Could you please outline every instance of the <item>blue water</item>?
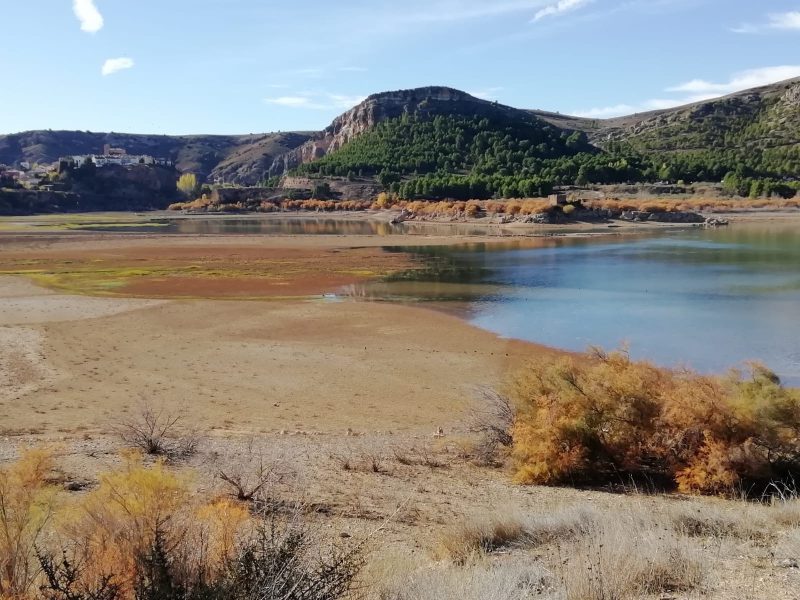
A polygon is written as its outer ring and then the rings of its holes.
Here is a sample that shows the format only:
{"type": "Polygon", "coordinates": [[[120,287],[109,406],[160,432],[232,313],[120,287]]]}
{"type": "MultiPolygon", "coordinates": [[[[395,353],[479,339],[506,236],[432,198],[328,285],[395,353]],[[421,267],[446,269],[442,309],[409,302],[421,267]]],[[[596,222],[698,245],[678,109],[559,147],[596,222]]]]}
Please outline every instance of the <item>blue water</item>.
{"type": "Polygon", "coordinates": [[[582,350],[591,345],[613,348],[626,344],[635,358],[646,358],[666,366],[688,366],[704,372],[721,372],[750,360],[763,361],[791,385],[800,385],[800,228],[740,226],[724,230],[697,230],[598,240],[556,238],[532,242],[540,247],[527,247],[525,242],[509,247],[475,246],[468,248],[418,250],[437,266],[416,280],[377,284],[363,294],[398,300],[411,299],[458,303],[473,324],[505,336],[533,341],[571,350],[582,350]]]}

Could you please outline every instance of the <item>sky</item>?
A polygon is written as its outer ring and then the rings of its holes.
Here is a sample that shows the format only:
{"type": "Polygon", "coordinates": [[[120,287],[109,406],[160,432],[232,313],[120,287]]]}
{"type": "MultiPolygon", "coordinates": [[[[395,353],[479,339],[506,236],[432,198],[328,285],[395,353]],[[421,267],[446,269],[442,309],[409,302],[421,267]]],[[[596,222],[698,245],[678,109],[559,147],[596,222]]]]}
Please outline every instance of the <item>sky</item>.
{"type": "Polygon", "coordinates": [[[275,131],[320,130],[336,116],[374,92],[443,84],[519,108],[534,108],[600,118],[670,107],[800,75],[800,0],[264,0],[0,0],[0,70],[0,133],[49,128],[164,134],[239,134],[275,131]]]}

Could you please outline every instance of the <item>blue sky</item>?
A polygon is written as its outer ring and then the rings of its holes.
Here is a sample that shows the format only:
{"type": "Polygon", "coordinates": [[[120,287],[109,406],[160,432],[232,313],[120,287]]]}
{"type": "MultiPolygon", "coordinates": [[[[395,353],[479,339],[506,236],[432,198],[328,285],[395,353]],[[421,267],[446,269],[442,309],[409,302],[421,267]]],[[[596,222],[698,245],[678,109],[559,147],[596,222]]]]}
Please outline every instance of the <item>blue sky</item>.
{"type": "Polygon", "coordinates": [[[800,0],[291,0],[3,0],[0,59],[4,82],[0,94],[0,133],[42,128],[177,134],[192,133],[236,133],[321,129],[340,113],[370,93],[435,84],[448,85],[513,106],[603,117],[665,107],[800,75],[800,0]]]}

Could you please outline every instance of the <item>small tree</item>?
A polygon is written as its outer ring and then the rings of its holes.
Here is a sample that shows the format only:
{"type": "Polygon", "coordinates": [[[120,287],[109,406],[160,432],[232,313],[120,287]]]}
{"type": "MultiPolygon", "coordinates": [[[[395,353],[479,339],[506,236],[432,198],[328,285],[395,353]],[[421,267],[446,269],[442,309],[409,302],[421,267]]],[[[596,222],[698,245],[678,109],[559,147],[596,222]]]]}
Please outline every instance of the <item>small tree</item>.
{"type": "Polygon", "coordinates": [[[197,178],[194,173],[183,173],[180,177],[177,184],[177,188],[182,194],[188,198],[190,198],[196,194],[199,188],[197,178]]]}

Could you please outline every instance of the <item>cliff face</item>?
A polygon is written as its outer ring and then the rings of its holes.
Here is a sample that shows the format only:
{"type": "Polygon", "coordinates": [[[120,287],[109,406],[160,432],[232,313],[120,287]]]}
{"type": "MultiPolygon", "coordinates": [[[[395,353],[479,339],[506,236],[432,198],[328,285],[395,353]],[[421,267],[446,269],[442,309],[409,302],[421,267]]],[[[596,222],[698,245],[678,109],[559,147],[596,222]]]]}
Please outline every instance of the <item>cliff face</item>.
{"type": "Polygon", "coordinates": [[[280,175],[302,164],[310,162],[338,149],[351,140],[385,120],[399,117],[405,114],[427,116],[462,114],[484,116],[493,116],[504,115],[531,118],[530,113],[476,98],[464,92],[446,87],[425,87],[415,89],[389,92],[372,95],[360,104],[335,119],[327,128],[315,135],[303,145],[277,158],[270,169],[270,175],[280,175]]]}

